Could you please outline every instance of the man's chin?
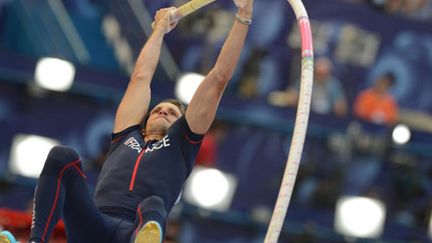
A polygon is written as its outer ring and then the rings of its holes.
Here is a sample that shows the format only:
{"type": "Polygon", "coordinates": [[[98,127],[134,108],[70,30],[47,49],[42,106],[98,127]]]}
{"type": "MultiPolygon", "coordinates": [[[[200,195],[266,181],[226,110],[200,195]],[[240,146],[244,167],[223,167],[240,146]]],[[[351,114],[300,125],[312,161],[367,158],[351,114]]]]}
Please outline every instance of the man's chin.
{"type": "Polygon", "coordinates": [[[155,124],[149,132],[152,134],[161,134],[165,135],[167,133],[169,126],[168,122],[163,122],[165,123],[161,123],[155,124]]]}

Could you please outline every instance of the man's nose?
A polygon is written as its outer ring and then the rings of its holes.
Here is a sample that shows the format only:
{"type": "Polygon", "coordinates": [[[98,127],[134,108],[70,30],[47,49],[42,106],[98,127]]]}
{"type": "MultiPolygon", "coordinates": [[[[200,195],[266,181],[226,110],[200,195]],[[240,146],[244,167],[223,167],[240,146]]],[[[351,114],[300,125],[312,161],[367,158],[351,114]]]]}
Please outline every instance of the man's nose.
{"type": "Polygon", "coordinates": [[[167,115],[167,112],[165,110],[161,110],[160,109],[159,114],[167,115]]]}

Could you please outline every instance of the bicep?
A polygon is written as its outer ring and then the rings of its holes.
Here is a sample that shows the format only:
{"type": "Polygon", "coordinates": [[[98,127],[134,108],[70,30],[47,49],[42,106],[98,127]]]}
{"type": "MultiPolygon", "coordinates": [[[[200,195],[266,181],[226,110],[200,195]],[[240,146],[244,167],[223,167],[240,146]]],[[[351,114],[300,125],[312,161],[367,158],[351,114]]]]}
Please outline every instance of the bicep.
{"type": "Polygon", "coordinates": [[[226,86],[226,82],[224,82],[222,77],[211,71],[203,81],[198,88],[193,97],[190,103],[186,112],[186,119],[191,130],[195,133],[199,134],[203,134],[207,132],[211,125],[215,117],[216,111],[219,104],[220,99],[226,86]]]}
{"type": "Polygon", "coordinates": [[[130,126],[140,124],[145,115],[148,110],[151,95],[150,88],[148,83],[136,80],[132,80],[129,84],[117,110],[115,119],[113,132],[115,133],[121,131],[130,126]]]}

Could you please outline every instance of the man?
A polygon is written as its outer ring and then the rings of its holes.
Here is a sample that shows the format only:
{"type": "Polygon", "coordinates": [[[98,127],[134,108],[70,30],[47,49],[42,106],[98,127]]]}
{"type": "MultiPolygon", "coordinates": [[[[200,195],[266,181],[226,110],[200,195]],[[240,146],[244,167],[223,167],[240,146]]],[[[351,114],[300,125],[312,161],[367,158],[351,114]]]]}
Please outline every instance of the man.
{"type": "Polygon", "coordinates": [[[391,87],[395,84],[395,77],[393,73],[386,73],[376,79],[372,87],[366,89],[361,92],[357,97],[354,102],[354,115],[359,118],[376,124],[381,124],[392,125],[396,123],[398,119],[399,110],[397,102],[393,96],[390,91],[391,87]]]}
{"type": "MultiPolygon", "coordinates": [[[[333,67],[333,63],[328,57],[318,57],[315,62],[314,77],[314,88],[311,99],[311,111],[320,114],[328,115],[332,114],[338,117],[345,117],[348,111],[348,107],[346,97],[340,81],[332,75],[333,67]]],[[[270,102],[276,105],[285,106],[297,106],[299,97],[300,79],[285,91],[279,92],[277,91],[272,93],[269,98],[270,102]]]]}
{"type": "MultiPolygon", "coordinates": [[[[158,62],[163,38],[177,24],[171,24],[169,15],[175,8],[160,9],[155,16],[155,27],[137,59],[136,65],[130,81],[116,114],[112,137],[112,143],[100,175],[93,201],[88,191],[78,154],[70,148],[59,146],[53,148],[50,152],[38,182],[34,200],[34,211],[30,242],[47,242],[54,226],[62,214],[65,222],[68,242],[79,243],[120,242],[151,243],[162,242],[167,217],[181,191],[184,182],[190,173],[203,136],[211,125],[222,94],[236,67],[251,21],[253,0],[246,0],[244,5],[239,7],[232,29],[225,42],[214,68],[210,71],[197,90],[186,112],[179,102],[172,100],[165,100],[148,112],[150,100],[150,84],[158,62]]],[[[0,236],[0,243],[13,242],[13,237],[4,231],[0,236]]]]}

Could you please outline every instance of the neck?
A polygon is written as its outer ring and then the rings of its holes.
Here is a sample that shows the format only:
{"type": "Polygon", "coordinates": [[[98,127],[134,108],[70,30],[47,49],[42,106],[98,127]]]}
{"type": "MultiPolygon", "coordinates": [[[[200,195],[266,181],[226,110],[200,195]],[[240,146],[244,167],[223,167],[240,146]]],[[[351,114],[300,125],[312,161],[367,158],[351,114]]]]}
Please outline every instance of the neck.
{"type": "Polygon", "coordinates": [[[381,89],[377,88],[374,88],[376,89],[373,89],[376,94],[380,96],[382,96],[386,94],[386,92],[381,89]]]}
{"type": "Polygon", "coordinates": [[[153,140],[159,140],[163,138],[163,136],[159,134],[148,134],[150,135],[145,135],[144,140],[146,142],[153,140]]]}

